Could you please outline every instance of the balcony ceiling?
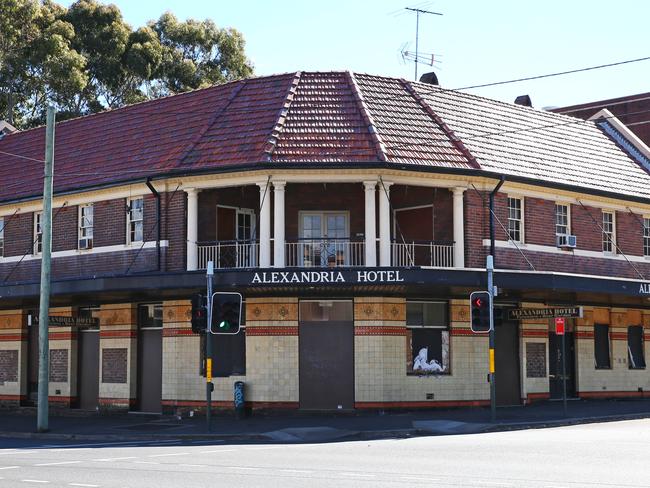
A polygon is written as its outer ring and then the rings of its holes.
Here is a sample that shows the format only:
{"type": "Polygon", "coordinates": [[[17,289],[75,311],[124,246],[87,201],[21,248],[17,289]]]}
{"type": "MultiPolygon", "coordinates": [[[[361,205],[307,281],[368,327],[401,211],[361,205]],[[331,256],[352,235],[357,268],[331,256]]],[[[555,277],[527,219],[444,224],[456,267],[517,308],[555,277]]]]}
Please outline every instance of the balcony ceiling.
{"type": "MultiPolygon", "coordinates": [[[[650,198],[650,175],[621,147],[592,122],[512,104],[504,103],[436,86],[398,79],[345,72],[299,72],[238,81],[62,122],[57,125],[55,157],[55,192],[70,191],[180,173],[220,171],[244,166],[270,168],[287,164],[302,168],[334,163],[351,167],[375,164],[485,171],[557,183],[641,198],[650,198]]],[[[42,159],[44,152],[44,127],[6,135],[0,142],[0,202],[39,196],[41,192],[42,159]]]]}

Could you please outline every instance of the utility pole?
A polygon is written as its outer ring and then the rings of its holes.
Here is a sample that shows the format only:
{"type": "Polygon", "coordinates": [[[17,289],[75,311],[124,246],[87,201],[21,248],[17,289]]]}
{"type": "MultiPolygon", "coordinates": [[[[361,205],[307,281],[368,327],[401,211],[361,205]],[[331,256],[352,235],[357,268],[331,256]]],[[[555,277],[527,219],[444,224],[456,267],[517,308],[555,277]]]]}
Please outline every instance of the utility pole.
{"type": "Polygon", "coordinates": [[[43,201],[43,210],[41,218],[41,229],[42,247],[39,318],[39,360],[38,383],[37,418],[37,432],[48,432],[48,419],[49,369],[49,309],[50,287],[51,257],[52,215],[53,173],[54,161],[55,125],[55,109],[49,105],[47,109],[43,201]]]}
{"type": "Polygon", "coordinates": [[[420,14],[442,15],[442,13],[434,12],[416,8],[406,7],[405,10],[416,12],[416,40],[415,65],[415,80],[413,81],[418,81],[418,65],[419,43],[419,18],[420,14]]]}

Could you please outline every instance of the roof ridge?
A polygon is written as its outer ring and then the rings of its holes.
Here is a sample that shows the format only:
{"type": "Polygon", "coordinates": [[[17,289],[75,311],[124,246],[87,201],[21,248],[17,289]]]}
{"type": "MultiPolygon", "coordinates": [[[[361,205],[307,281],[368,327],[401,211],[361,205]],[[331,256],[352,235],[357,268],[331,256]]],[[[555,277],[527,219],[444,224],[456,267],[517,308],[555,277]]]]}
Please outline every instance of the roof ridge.
{"type": "Polygon", "coordinates": [[[379,161],[388,162],[386,147],[380,136],[373,118],[363,96],[362,92],[357,82],[353,72],[348,70],[346,73],[355,100],[358,108],[363,118],[367,125],[370,136],[374,143],[379,161]]]}
{"type": "Polygon", "coordinates": [[[183,153],[178,159],[179,163],[183,163],[183,162],[197,145],[205,134],[216,121],[218,117],[223,114],[246,84],[247,80],[240,80],[240,83],[234,87],[228,99],[221,109],[215,111],[208,121],[199,131],[196,136],[192,139],[183,153]]]}
{"type": "Polygon", "coordinates": [[[416,90],[412,86],[410,82],[402,78],[401,77],[400,82],[416,101],[425,111],[440,127],[443,131],[450,139],[452,143],[468,160],[472,165],[479,169],[482,168],[475,157],[455,133],[432,108],[416,90]]]}
{"type": "Polygon", "coordinates": [[[301,79],[302,71],[297,71],[287,90],[284,102],[280,111],[278,117],[264,148],[263,153],[263,159],[271,163],[273,154],[281,134],[283,132],[286,119],[301,79]]]}

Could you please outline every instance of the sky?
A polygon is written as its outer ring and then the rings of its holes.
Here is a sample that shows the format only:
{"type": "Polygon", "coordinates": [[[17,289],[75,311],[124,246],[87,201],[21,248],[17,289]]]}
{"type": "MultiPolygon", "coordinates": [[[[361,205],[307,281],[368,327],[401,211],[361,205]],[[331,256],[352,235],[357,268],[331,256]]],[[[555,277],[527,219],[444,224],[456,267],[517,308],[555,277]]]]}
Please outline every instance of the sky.
{"type": "MultiPolygon", "coordinates": [[[[246,41],[246,51],[258,76],[287,72],[345,70],[414,80],[414,64],[402,58],[401,50],[415,51],[416,14],[403,9],[413,7],[443,14],[439,15],[420,14],[419,23],[419,50],[421,54],[433,54],[434,66],[418,65],[418,74],[434,70],[442,87],[452,89],[601,65],[650,56],[650,38],[649,34],[650,2],[643,0],[546,0],[542,1],[522,0],[325,0],[112,0],[120,7],[127,22],[136,28],[170,10],[179,18],[212,19],[219,27],[232,27],[242,32],[246,41]]],[[[520,95],[529,94],[535,107],[564,106],[642,93],[650,91],[650,60],[635,63],[545,79],[465,90],[470,93],[509,102],[520,95]]],[[[66,6],[72,1],[61,1],[66,6]]]]}

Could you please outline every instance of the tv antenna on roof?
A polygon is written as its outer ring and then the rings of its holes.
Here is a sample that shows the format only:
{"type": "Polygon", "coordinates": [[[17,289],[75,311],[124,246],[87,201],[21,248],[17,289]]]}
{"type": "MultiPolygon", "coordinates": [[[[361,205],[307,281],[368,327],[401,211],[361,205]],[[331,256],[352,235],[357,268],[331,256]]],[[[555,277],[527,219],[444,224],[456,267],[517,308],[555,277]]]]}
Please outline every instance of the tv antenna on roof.
{"type": "MultiPolygon", "coordinates": [[[[419,80],[418,79],[418,63],[420,62],[419,53],[419,18],[420,14],[424,14],[437,15],[442,16],[442,13],[434,12],[418,8],[409,7],[405,7],[405,10],[411,11],[416,13],[416,48],[414,58],[403,54],[404,57],[410,59],[414,59],[415,69],[415,81],[419,80]]],[[[433,54],[431,60],[433,64],[433,54]]]]}

